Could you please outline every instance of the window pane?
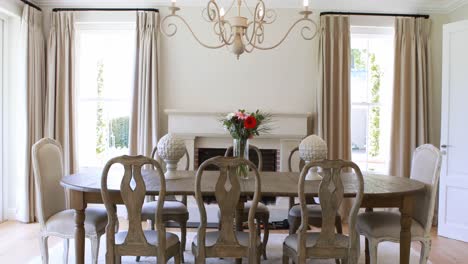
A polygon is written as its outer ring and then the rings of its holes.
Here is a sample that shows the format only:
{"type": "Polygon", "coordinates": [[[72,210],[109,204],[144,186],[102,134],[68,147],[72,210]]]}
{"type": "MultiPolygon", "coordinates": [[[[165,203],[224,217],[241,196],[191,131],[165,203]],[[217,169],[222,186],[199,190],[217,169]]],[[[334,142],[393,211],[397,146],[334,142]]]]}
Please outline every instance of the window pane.
{"type": "Polygon", "coordinates": [[[352,54],[351,77],[351,99],[352,103],[351,124],[352,154],[352,158],[361,168],[364,171],[379,173],[388,173],[388,168],[391,112],[392,94],[393,60],[393,45],[392,34],[352,34],[351,46],[352,54]]]}
{"type": "Polygon", "coordinates": [[[103,166],[110,158],[128,153],[129,121],[131,106],[131,93],[133,85],[134,43],[134,31],[130,30],[80,30],[78,34],[79,38],[78,59],[78,120],[77,131],[79,164],[81,168],[88,167],[103,166]]]}

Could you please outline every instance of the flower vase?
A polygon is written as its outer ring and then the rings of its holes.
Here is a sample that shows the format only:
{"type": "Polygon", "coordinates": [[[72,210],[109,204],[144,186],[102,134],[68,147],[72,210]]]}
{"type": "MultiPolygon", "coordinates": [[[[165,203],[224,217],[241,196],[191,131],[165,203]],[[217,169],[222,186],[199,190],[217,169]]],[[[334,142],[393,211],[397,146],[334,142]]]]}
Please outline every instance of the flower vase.
{"type": "MultiPolygon", "coordinates": [[[[234,139],[233,142],[233,156],[236,157],[245,158],[243,159],[249,160],[249,140],[247,139],[234,139]]],[[[249,168],[248,165],[239,165],[236,171],[238,176],[242,179],[248,179],[249,168]]]]}

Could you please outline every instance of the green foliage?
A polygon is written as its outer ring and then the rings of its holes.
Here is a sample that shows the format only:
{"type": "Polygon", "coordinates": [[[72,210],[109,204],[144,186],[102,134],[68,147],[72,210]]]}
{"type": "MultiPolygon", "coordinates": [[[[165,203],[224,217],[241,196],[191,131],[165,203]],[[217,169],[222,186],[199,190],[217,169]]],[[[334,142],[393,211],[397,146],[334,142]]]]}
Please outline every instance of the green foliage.
{"type": "MultiPolygon", "coordinates": [[[[104,118],[104,111],[102,102],[97,102],[97,108],[96,131],[96,154],[101,154],[105,151],[106,147],[106,124],[104,118]]],[[[103,76],[104,70],[104,65],[101,59],[97,64],[97,97],[101,97],[103,92],[104,86],[104,80],[103,76]]]]}
{"type": "Polygon", "coordinates": [[[353,67],[354,70],[363,71],[361,70],[366,70],[367,50],[365,49],[362,50],[358,49],[352,49],[351,51],[353,67]]]}
{"type": "Polygon", "coordinates": [[[111,143],[110,146],[111,147],[115,146],[117,148],[128,148],[129,144],[129,117],[119,117],[121,118],[116,118],[111,120],[110,123],[109,133],[115,137],[115,141],[113,145],[111,143]]]}
{"type": "MultiPolygon", "coordinates": [[[[380,126],[380,106],[372,106],[370,113],[370,145],[369,154],[371,157],[375,157],[379,155],[380,151],[380,133],[381,135],[380,126]]],[[[380,96],[381,78],[383,75],[379,65],[376,62],[375,54],[371,54],[370,57],[371,91],[371,99],[370,103],[374,104],[378,104],[380,101],[380,96]]]]}

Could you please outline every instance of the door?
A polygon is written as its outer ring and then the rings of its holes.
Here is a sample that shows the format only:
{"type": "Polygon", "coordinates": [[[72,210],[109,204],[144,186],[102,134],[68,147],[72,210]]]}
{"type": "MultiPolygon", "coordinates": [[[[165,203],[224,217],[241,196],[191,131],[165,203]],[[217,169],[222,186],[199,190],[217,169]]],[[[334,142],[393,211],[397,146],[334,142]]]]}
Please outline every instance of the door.
{"type": "Polygon", "coordinates": [[[468,52],[465,51],[468,46],[468,20],[450,24],[444,25],[443,42],[443,66],[442,101],[441,151],[444,153],[441,173],[439,199],[439,225],[438,229],[439,235],[468,242],[468,211],[466,206],[468,198],[468,121],[466,113],[468,112],[468,76],[467,72],[468,66],[468,52]]]}

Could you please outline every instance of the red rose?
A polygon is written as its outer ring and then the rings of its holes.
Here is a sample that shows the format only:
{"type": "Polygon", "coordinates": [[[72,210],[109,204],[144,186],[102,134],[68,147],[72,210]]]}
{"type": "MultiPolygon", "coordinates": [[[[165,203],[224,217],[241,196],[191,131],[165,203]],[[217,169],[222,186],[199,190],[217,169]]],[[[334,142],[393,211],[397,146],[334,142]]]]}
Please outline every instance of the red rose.
{"type": "Polygon", "coordinates": [[[247,129],[254,129],[256,127],[257,123],[257,121],[255,117],[253,116],[248,116],[244,121],[244,127],[247,129]]]}

